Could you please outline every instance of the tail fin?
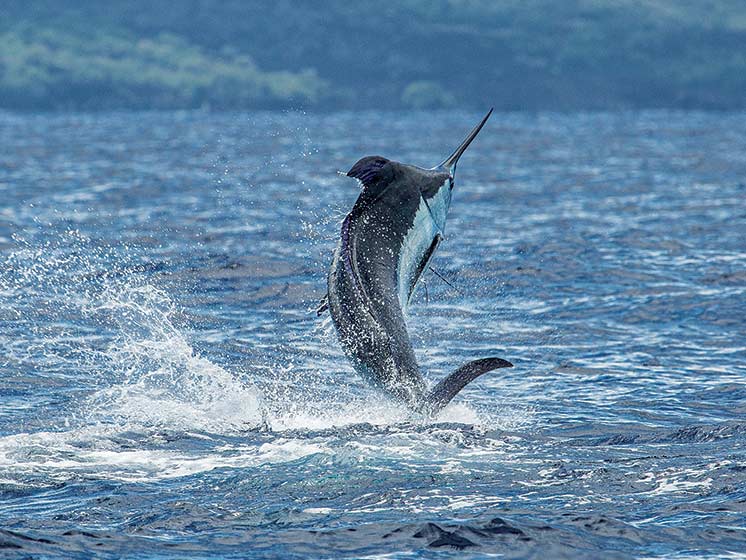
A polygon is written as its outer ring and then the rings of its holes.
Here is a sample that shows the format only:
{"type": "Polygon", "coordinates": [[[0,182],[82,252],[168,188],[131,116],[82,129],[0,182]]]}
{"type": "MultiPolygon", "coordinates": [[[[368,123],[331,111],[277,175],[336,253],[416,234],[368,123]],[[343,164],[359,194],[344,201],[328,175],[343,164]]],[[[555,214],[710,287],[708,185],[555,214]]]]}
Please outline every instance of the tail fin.
{"type": "Polygon", "coordinates": [[[466,363],[439,383],[430,391],[426,397],[421,410],[424,413],[431,416],[435,416],[470,382],[483,374],[498,368],[509,367],[513,367],[513,364],[505,360],[497,358],[483,358],[466,363]]]}

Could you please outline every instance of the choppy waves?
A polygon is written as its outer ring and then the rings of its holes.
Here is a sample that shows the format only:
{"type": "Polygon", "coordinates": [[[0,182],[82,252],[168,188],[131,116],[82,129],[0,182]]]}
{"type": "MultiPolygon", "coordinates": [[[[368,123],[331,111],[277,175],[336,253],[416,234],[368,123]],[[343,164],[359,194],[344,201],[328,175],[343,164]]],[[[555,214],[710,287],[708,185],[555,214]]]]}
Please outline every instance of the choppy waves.
{"type": "Polygon", "coordinates": [[[0,516],[0,551],[10,557],[355,557],[419,557],[459,550],[462,555],[554,558],[737,557],[746,547],[743,525],[746,482],[744,248],[743,236],[744,116],[671,113],[572,115],[500,115],[463,162],[447,238],[433,263],[457,290],[434,277],[416,294],[408,324],[419,358],[431,383],[467,360],[494,354],[510,359],[517,367],[479,379],[434,421],[425,421],[381,397],[353,374],[336,344],[330,325],[310,314],[323,291],[325,270],[341,219],[358,192],[335,172],[369,151],[424,165],[442,160],[443,145],[470,115],[224,115],[184,114],[1,117],[0,130],[10,150],[0,154],[0,516]]]}

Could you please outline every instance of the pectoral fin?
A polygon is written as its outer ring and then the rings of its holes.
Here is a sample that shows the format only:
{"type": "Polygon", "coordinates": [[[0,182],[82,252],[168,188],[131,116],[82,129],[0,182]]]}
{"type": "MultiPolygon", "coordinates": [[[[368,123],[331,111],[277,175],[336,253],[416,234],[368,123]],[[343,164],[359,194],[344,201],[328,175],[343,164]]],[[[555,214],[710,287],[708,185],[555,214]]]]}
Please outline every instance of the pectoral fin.
{"type": "Polygon", "coordinates": [[[325,294],[321,300],[320,299],[319,305],[316,310],[316,312],[317,316],[321,316],[323,313],[329,309],[328,294],[325,294]]]}

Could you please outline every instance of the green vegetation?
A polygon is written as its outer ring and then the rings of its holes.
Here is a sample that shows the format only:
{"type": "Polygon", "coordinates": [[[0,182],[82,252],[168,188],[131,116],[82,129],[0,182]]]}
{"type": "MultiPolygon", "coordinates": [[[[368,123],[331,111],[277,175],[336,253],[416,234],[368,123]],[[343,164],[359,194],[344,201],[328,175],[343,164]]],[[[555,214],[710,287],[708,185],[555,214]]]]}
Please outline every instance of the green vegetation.
{"type": "Polygon", "coordinates": [[[323,3],[282,0],[146,0],[30,0],[6,3],[0,25],[0,109],[198,108],[423,108],[456,107],[563,110],[668,107],[746,109],[746,3],[738,0],[406,0],[390,3],[368,0],[327,0],[323,3]]]}
{"type": "Polygon", "coordinates": [[[78,35],[50,29],[26,30],[1,33],[3,71],[0,85],[3,103],[6,107],[31,109],[38,107],[59,109],[82,107],[91,109],[116,108],[171,108],[212,106],[221,107],[275,107],[295,103],[317,103],[321,97],[325,86],[313,71],[293,72],[261,72],[249,56],[227,50],[219,54],[210,54],[175,35],[161,34],[151,38],[136,38],[110,34],[78,35]]]}
{"type": "Polygon", "coordinates": [[[444,87],[433,81],[417,81],[407,85],[402,94],[401,100],[404,105],[416,109],[428,109],[449,107],[455,105],[455,98],[444,87]]]}

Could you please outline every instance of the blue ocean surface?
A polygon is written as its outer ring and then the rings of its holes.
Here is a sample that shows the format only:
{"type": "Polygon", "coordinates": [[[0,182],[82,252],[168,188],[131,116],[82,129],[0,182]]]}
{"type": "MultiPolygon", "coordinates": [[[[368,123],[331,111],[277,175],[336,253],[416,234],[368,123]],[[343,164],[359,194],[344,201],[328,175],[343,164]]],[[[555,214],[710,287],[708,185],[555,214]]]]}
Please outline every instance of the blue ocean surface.
{"type": "Polygon", "coordinates": [[[428,272],[407,314],[409,330],[425,377],[433,384],[468,360],[494,355],[515,363],[471,383],[436,420],[427,420],[407,412],[358,379],[343,355],[328,317],[315,317],[341,221],[360,192],[356,182],[339,174],[364,155],[376,154],[429,168],[444,159],[481,116],[474,113],[209,113],[0,114],[0,558],[419,558],[496,556],[510,558],[732,558],[746,555],[746,113],[663,112],[494,115],[459,164],[449,223],[432,265],[452,286],[428,272]]]}

